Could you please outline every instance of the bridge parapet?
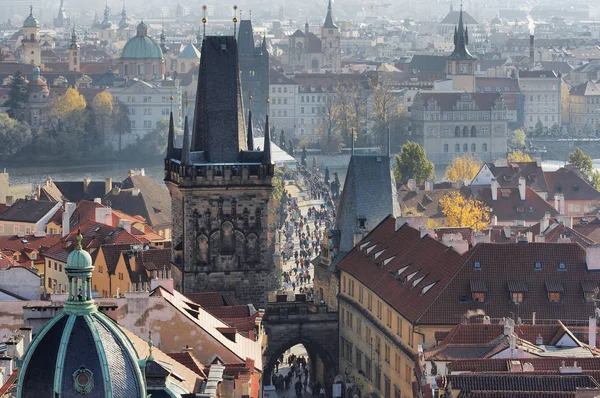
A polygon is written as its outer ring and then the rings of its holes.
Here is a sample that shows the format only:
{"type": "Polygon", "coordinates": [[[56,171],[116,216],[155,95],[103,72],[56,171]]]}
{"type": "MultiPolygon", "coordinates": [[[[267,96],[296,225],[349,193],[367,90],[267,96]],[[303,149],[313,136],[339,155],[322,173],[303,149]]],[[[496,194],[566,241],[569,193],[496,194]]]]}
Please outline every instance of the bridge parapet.
{"type": "Polygon", "coordinates": [[[265,321],[272,324],[275,323],[304,322],[329,322],[336,321],[338,316],[337,312],[329,312],[326,305],[313,304],[313,302],[301,301],[290,301],[286,302],[269,302],[265,316],[265,321]]]}

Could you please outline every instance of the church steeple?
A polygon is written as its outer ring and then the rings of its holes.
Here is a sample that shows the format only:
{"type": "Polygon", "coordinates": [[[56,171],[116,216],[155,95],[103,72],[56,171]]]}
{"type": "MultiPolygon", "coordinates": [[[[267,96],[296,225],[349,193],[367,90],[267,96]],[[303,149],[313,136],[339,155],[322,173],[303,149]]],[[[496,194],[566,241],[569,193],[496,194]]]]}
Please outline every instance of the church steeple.
{"type": "Polygon", "coordinates": [[[181,164],[185,166],[191,164],[191,158],[190,154],[191,150],[191,139],[188,126],[188,115],[185,116],[184,125],[183,142],[181,160],[181,164]]]}
{"type": "Polygon", "coordinates": [[[128,28],[129,24],[127,22],[127,13],[125,8],[125,4],[123,1],[123,5],[121,15],[121,19],[119,23],[119,29],[124,29],[128,28]]]}
{"type": "Polygon", "coordinates": [[[455,47],[453,52],[448,59],[465,60],[471,60],[476,59],[470,53],[467,47],[468,43],[468,29],[465,28],[463,21],[463,10],[461,6],[458,25],[455,29],[454,36],[454,43],[455,47]]]}
{"type": "Polygon", "coordinates": [[[323,27],[329,29],[334,29],[338,27],[333,23],[332,10],[332,5],[331,0],[329,0],[327,13],[323,27]]]}
{"type": "Polygon", "coordinates": [[[175,138],[174,126],[173,113],[171,110],[170,115],[169,122],[168,139],[168,143],[166,157],[167,159],[171,159],[173,158],[175,154],[174,147],[174,136],[175,138]]]}
{"type": "MultiPolygon", "coordinates": [[[[247,142],[249,152],[254,150],[253,137],[252,116],[252,111],[253,110],[249,109],[248,117],[247,130],[247,142]]],[[[252,96],[249,96],[250,105],[251,104],[252,98],[252,96]]]]}

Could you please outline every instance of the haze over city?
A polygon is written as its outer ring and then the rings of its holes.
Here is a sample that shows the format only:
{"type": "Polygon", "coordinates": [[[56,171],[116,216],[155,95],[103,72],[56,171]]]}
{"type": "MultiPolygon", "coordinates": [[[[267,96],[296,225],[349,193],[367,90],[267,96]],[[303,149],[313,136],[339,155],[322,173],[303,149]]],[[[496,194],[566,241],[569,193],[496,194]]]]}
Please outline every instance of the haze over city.
{"type": "Polygon", "coordinates": [[[77,397],[327,398],[558,397],[590,398],[600,396],[599,308],[600,269],[600,8],[589,3],[436,1],[412,2],[313,0],[306,2],[97,2],[0,0],[0,398],[77,397]]]}

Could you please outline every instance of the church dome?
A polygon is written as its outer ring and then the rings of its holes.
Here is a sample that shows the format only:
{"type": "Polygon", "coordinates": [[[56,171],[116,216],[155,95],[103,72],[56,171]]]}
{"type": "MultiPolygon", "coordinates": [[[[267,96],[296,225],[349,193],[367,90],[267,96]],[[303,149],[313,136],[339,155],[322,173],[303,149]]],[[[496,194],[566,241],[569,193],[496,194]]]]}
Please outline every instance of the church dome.
{"type": "Polygon", "coordinates": [[[145,363],[139,360],[133,345],[116,323],[104,314],[98,312],[91,294],[91,275],[94,268],[89,254],[81,248],[81,234],[78,238],[78,247],[68,257],[66,270],[69,281],[68,296],[62,313],[53,318],[39,333],[32,342],[23,362],[19,375],[17,398],[30,398],[57,396],[65,398],[86,396],[93,397],[104,397],[109,396],[120,397],[143,398],[147,396],[144,378],[140,366],[145,363]]]}
{"type": "Polygon", "coordinates": [[[121,59],[163,59],[163,53],[158,43],[147,35],[147,25],[142,21],[137,27],[137,35],[130,39],[123,48],[121,59]]]}
{"type": "Polygon", "coordinates": [[[30,7],[30,13],[26,19],[24,21],[23,26],[24,28],[35,27],[40,27],[39,21],[33,15],[32,11],[32,7],[30,7]]]}

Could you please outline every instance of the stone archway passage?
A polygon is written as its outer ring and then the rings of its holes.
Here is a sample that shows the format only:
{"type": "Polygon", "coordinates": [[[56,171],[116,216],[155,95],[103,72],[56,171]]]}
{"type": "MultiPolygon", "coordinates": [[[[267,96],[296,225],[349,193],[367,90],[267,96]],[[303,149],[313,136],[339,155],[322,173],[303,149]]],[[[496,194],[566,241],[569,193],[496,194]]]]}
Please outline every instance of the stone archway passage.
{"type": "Polygon", "coordinates": [[[286,302],[282,303],[269,303],[264,322],[268,343],[265,353],[265,367],[263,373],[263,385],[270,385],[272,372],[278,358],[290,348],[301,343],[307,349],[311,362],[311,379],[318,381],[328,388],[338,369],[338,344],[339,337],[337,312],[327,312],[327,306],[319,306],[306,302],[286,302]]]}

